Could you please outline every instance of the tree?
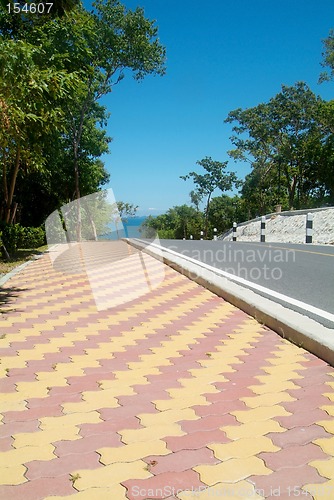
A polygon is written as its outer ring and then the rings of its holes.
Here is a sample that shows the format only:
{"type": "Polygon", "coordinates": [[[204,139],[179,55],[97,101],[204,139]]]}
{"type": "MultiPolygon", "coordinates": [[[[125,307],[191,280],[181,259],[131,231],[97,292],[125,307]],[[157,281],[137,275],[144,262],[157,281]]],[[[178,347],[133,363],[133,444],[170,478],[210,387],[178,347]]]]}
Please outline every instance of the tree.
{"type": "Polygon", "coordinates": [[[172,207],[164,214],[154,217],[151,216],[146,219],[142,226],[142,232],[145,237],[151,237],[153,232],[149,229],[156,231],[161,239],[189,239],[190,235],[198,239],[199,237],[201,226],[201,217],[197,210],[192,207],[185,205],[172,207]]]}
{"type": "Polygon", "coordinates": [[[124,222],[127,222],[127,217],[131,217],[135,216],[136,212],[137,212],[138,206],[130,203],[120,201],[118,202],[117,203],[117,207],[119,214],[121,218],[124,222]]]}
{"type": "MultiPolygon", "coordinates": [[[[145,18],[143,9],[138,8],[134,11],[128,10],[117,0],[97,0],[93,5],[93,10],[90,14],[82,8],[78,8],[72,11],[60,21],[47,23],[33,32],[35,43],[43,46],[49,57],[57,60],[58,54],[67,54],[67,58],[60,58],[60,68],[80,72],[80,84],[76,94],[76,99],[67,108],[69,128],[68,133],[71,138],[76,199],[81,198],[80,179],[81,172],[79,156],[79,152],[83,131],[85,118],[97,101],[112,90],[112,87],[120,82],[127,71],[131,72],[136,80],[142,80],[147,74],[164,75],[165,50],[160,44],[157,36],[158,30],[153,21],[145,18]]],[[[80,226],[80,221],[78,216],[78,226],[80,226]]]]}
{"type": "Polygon", "coordinates": [[[324,46],[322,66],[324,67],[328,67],[329,71],[327,70],[321,73],[319,81],[321,83],[325,81],[329,81],[334,79],[334,30],[331,28],[328,38],[324,40],[323,44],[324,46]]]}
{"type": "MultiPolygon", "coordinates": [[[[205,169],[206,173],[203,175],[195,172],[191,172],[188,174],[179,178],[186,180],[192,178],[196,188],[195,193],[197,193],[197,200],[205,197],[206,201],[205,214],[204,233],[205,237],[207,236],[210,205],[211,196],[216,189],[219,189],[223,192],[232,190],[233,186],[239,185],[239,182],[234,172],[225,172],[228,162],[223,162],[215,161],[210,157],[206,157],[196,163],[205,169]]],[[[194,193],[191,198],[194,200],[194,193]]]]}
{"type": "Polygon", "coordinates": [[[45,164],[45,158],[43,158],[40,139],[53,130],[62,131],[62,119],[63,115],[62,104],[65,98],[69,100],[70,93],[76,90],[76,74],[63,71],[56,71],[51,65],[47,68],[41,68],[37,62],[43,53],[43,49],[32,45],[24,41],[2,40],[0,48],[0,158],[2,165],[2,189],[3,201],[1,217],[7,223],[14,220],[17,205],[14,201],[15,188],[19,170],[24,167],[33,170],[41,170],[45,164]]]}
{"type": "Polygon", "coordinates": [[[29,40],[29,35],[40,25],[53,19],[62,18],[82,4],[80,0],[52,0],[52,2],[36,2],[34,7],[29,5],[35,3],[32,1],[20,0],[13,2],[6,0],[0,0],[0,31],[4,38],[15,39],[29,40]],[[19,12],[14,11],[14,3],[20,7],[19,12]],[[36,4],[40,4],[43,6],[38,8],[36,4]]]}
{"type": "MultiPolygon", "coordinates": [[[[0,29],[3,66],[8,68],[4,81],[7,89],[16,88],[16,105],[24,103],[21,113],[21,122],[14,123],[13,116],[9,122],[9,113],[12,109],[9,94],[0,93],[1,114],[0,118],[2,129],[11,125],[13,133],[19,130],[28,132],[21,137],[19,155],[13,157],[15,150],[14,146],[18,141],[16,136],[8,143],[2,144],[2,152],[6,159],[11,152],[11,165],[17,165],[17,170],[24,165],[23,143],[30,156],[52,171],[52,178],[58,178],[66,197],[73,196],[73,183],[70,179],[65,164],[55,160],[53,153],[57,148],[60,157],[72,168],[74,183],[74,196],[78,199],[87,193],[87,188],[90,184],[89,179],[95,172],[103,184],[106,176],[92,151],[98,149],[101,154],[106,152],[104,146],[111,140],[105,136],[101,138],[101,127],[106,125],[107,115],[97,103],[101,97],[111,91],[112,87],[122,80],[127,71],[131,72],[138,81],[148,74],[164,74],[165,49],[161,46],[157,37],[157,28],[154,22],[146,19],[142,9],[128,10],[117,0],[97,0],[92,12],[88,12],[74,0],[56,2],[56,10],[52,16],[9,15],[2,10],[0,14],[0,29]],[[35,74],[28,68],[29,57],[24,60],[21,68],[19,58],[14,54],[12,66],[5,59],[8,47],[17,47],[21,44],[33,52],[33,63],[35,74]],[[33,76],[35,95],[26,91],[31,90],[29,74],[33,76]],[[33,113],[30,108],[35,106],[43,116],[43,120],[38,113],[33,113]],[[47,112],[49,117],[58,117],[59,123],[46,118],[47,112]],[[41,95],[37,95],[37,89],[41,89],[41,95]]],[[[80,224],[81,212],[78,205],[78,228],[80,224]]],[[[4,189],[10,196],[11,191],[3,182],[4,189]]],[[[4,178],[8,177],[8,169],[4,178]]]]}
{"type": "Polygon", "coordinates": [[[238,196],[231,197],[226,195],[212,198],[210,204],[209,226],[210,230],[210,236],[214,235],[213,229],[217,228],[220,233],[231,228],[234,222],[242,222],[248,219],[247,207],[243,199],[238,196]]]}
{"type": "Polygon", "coordinates": [[[299,82],[292,87],[282,86],[282,91],[266,103],[245,110],[239,109],[230,112],[226,120],[228,123],[238,122],[233,128],[234,134],[231,139],[235,149],[228,153],[235,159],[248,162],[262,174],[258,178],[267,177],[276,182],[277,192],[273,191],[272,204],[277,203],[277,193],[282,185],[283,189],[287,191],[289,208],[300,205],[302,193],[306,194],[304,180],[310,172],[310,152],[313,146],[321,141],[321,132],[319,128],[319,110],[323,101],[313,93],[305,83],[299,82]]]}

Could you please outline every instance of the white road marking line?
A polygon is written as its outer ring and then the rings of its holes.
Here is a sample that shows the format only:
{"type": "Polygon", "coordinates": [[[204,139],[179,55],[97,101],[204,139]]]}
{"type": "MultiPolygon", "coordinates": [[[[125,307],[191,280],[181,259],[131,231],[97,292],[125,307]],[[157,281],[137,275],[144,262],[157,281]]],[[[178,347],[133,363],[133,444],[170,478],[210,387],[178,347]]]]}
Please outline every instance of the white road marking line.
{"type": "MultiPolygon", "coordinates": [[[[236,281],[236,282],[259,291],[295,306],[305,311],[309,312],[333,322],[334,322],[334,315],[328,312],[293,298],[272,290],[239,277],[203,263],[188,256],[183,255],[160,245],[152,244],[148,245],[150,246],[175,255],[204,268],[222,276],[230,280],[236,281]]],[[[137,239],[143,243],[148,243],[139,239],[137,239]]]]}

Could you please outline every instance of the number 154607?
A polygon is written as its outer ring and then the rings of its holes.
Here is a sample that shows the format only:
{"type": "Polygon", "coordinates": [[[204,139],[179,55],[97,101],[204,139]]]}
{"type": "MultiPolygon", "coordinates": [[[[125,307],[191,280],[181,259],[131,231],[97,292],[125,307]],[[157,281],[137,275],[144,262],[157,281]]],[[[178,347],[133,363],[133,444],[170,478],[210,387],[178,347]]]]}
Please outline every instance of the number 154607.
{"type": "Polygon", "coordinates": [[[9,13],[20,13],[22,12],[34,14],[35,13],[41,14],[46,13],[46,14],[50,13],[51,9],[52,9],[53,3],[45,3],[39,2],[41,3],[26,3],[22,4],[18,3],[12,3],[14,4],[9,3],[7,4],[7,8],[9,13]]]}

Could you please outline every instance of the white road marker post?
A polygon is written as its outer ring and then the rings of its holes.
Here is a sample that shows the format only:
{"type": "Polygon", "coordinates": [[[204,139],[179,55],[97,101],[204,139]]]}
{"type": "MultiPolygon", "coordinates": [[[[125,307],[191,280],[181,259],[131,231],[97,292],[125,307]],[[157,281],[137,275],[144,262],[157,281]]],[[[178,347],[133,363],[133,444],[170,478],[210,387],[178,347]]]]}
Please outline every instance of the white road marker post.
{"type": "Polygon", "coordinates": [[[266,218],[267,217],[263,216],[261,218],[261,229],[260,240],[261,242],[265,242],[266,224],[266,218]]]}
{"type": "Polygon", "coordinates": [[[313,215],[312,213],[308,213],[306,217],[306,243],[312,243],[313,237],[313,215]]]}
{"type": "Polygon", "coordinates": [[[233,241],[237,241],[237,223],[235,222],[233,222],[233,241]]]}

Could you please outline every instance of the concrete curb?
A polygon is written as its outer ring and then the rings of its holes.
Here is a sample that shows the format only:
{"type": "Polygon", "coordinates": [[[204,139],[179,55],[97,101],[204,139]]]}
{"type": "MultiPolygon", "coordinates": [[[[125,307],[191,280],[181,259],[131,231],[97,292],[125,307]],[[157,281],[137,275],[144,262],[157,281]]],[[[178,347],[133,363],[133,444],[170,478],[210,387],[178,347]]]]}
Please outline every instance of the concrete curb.
{"type": "Polygon", "coordinates": [[[202,267],[200,262],[196,264],[189,262],[186,258],[173,255],[165,248],[160,246],[159,251],[152,246],[138,240],[126,239],[128,243],[137,248],[162,261],[171,267],[234,305],[253,317],[259,322],[267,326],[292,343],[314,354],[334,367],[334,330],[325,327],[316,321],[272,301],[217,274],[202,267]]]}

